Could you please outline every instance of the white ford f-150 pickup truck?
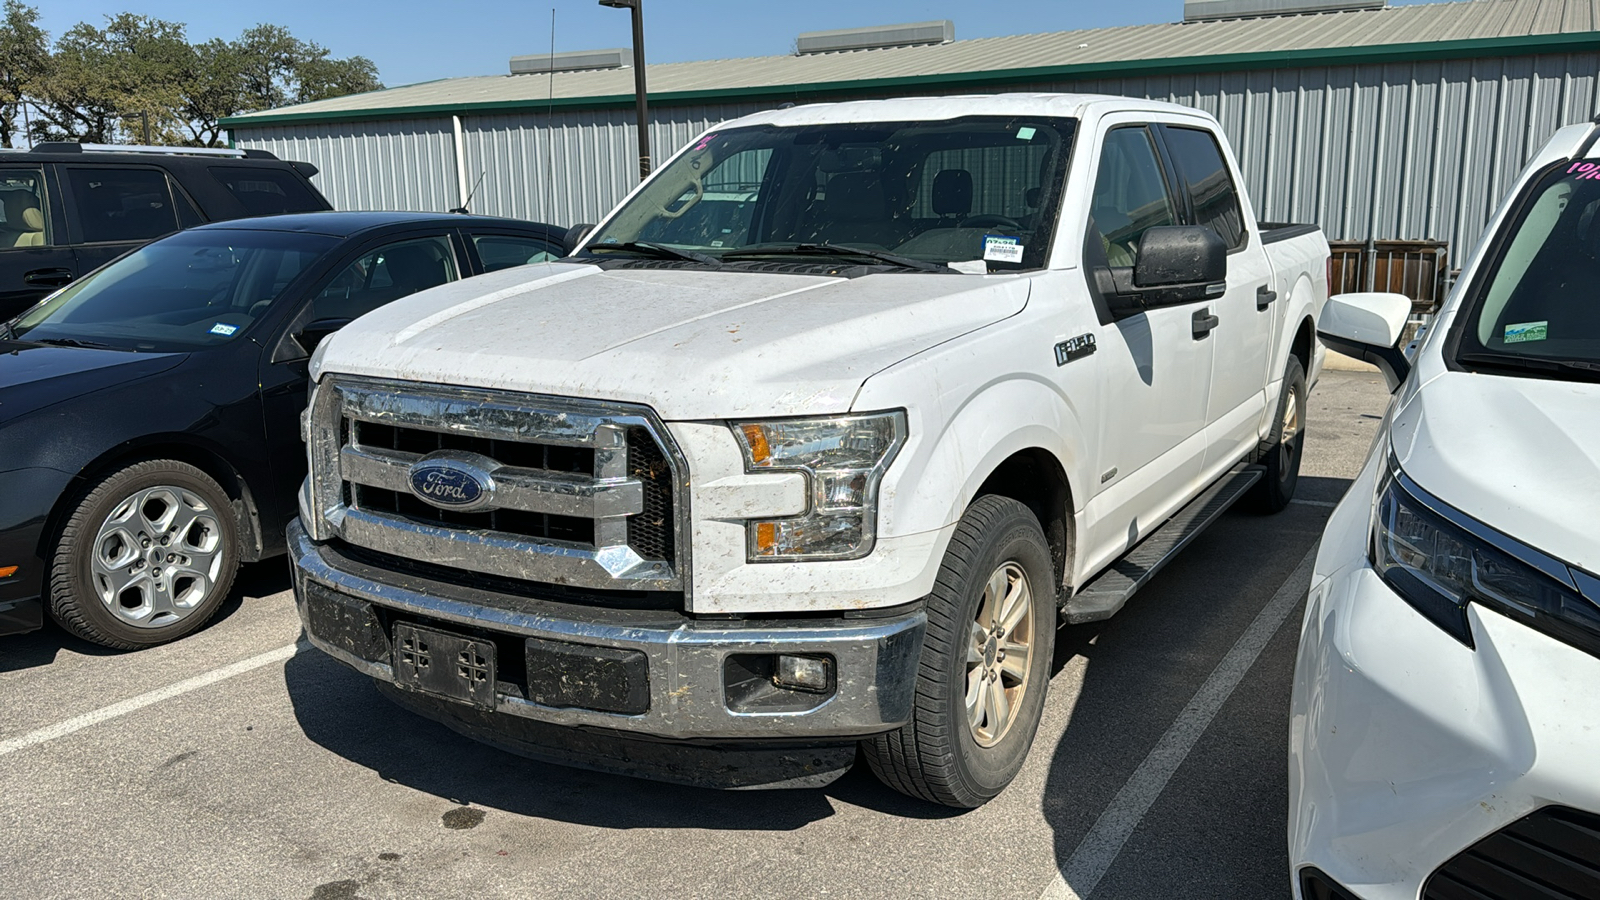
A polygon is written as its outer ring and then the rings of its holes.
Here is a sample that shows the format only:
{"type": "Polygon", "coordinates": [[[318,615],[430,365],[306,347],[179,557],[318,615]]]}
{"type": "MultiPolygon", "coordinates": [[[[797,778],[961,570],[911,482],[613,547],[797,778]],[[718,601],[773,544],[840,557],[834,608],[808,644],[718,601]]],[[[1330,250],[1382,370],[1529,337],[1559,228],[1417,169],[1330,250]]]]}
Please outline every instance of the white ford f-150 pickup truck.
{"type": "Polygon", "coordinates": [[[1315,321],[1327,295],[1328,244],[1314,226],[1259,226],[1216,120],[1191,108],[1126,98],[1019,94],[843,103],[765,112],[715,127],[676,154],[558,262],[513,268],[419,293],[364,317],[317,348],[306,426],[311,469],[289,537],[297,601],[312,643],[375,680],[399,704],[513,752],[579,766],[717,787],[822,785],[848,769],[858,754],[894,789],[950,806],[974,807],[997,795],[1018,773],[1042,715],[1057,626],[1110,617],[1165,561],[1241,496],[1268,512],[1283,508],[1297,485],[1307,388],[1321,368],[1315,321]]]}

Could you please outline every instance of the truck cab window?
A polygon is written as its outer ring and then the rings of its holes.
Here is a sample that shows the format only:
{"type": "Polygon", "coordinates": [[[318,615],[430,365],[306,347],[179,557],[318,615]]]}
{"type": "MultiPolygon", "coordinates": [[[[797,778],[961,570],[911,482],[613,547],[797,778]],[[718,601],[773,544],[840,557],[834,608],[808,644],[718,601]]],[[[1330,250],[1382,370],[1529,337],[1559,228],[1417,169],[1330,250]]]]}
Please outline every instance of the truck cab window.
{"type": "Polygon", "coordinates": [[[42,171],[37,169],[19,169],[15,170],[0,170],[0,250],[46,246],[50,244],[44,200],[42,171]]]}
{"type": "Polygon", "coordinates": [[[1167,146],[1177,168],[1186,185],[1196,224],[1213,228],[1232,250],[1244,245],[1246,237],[1238,194],[1215,137],[1210,132],[1198,129],[1167,126],[1164,130],[1167,146]]]}
{"type": "Polygon", "coordinates": [[[1131,267],[1136,263],[1140,239],[1148,228],[1178,224],[1176,213],[1151,136],[1144,126],[1115,129],[1108,133],[1103,147],[1091,205],[1092,222],[1099,235],[1109,264],[1116,268],[1131,267]]]}

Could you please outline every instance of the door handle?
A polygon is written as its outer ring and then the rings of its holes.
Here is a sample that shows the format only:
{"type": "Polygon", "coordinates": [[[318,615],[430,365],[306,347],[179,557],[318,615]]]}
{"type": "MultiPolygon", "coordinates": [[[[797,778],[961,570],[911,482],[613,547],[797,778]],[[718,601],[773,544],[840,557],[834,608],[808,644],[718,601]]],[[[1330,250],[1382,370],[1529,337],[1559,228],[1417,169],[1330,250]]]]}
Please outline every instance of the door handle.
{"type": "Polygon", "coordinates": [[[30,271],[24,274],[23,279],[24,283],[31,286],[46,287],[60,287],[70,283],[75,278],[72,270],[64,268],[48,268],[30,271]]]}
{"type": "Polygon", "coordinates": [[[1277,293],[1269,289],[1267,285],[1263,285],[1257,289],[1256,300],[1256,304],[1258,311],[1265,311],[1277,298],[1277,293]]]}
{"type": "Polygon", "coordinates": [[[1220,323],[1219,317],[1210,313],[1209,308],[1203,308],[1192,315],[1192,333],[1195,340],[1205,339],[1213,329],[1217,328],[1220,323]]]}

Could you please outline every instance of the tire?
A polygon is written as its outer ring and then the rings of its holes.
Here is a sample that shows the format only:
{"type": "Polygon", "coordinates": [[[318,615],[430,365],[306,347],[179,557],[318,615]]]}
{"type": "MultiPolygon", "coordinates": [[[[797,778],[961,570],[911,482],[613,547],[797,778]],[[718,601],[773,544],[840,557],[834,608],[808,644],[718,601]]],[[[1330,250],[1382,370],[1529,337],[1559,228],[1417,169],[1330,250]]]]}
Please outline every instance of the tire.
{"type": "Polygon", "coordinates": [[[888,786],[907,795],[956,808],[977,808],[1001,793],[1018,774],[1030,748],[1042,714],[1049,679],[1057,621],[1055,579],[1050,550],[1036,517],[1026,506],[1009,498],[985,495],[974,502],[959,523],[926,604],[928,623],[920,660],[912,720],[900,729],[863,742],[864,754],[874,774],[888,786]],[[1013,618],[1014,627],[1003,635],[985,634],[979,619],[989,611],[985,600],[996,595],[1011,596],[1020,586],[1028,595],[1013,618]],[[966,701],[976,693],[980,712],[970,720],[966,701]],[[1017,673],[1017,646],[1027,647],[1026,664],[1017,673]],[[1006,666],[1002,648],[1011,652],[1011,666],[1006,666]],[[991,592],[990,585],[1003,583],[1004,591],[991,592]],[[1002,698],[1007,711],[995,714],[1002,698]]]}
{"type": "Polygon", "coordinates": [[[63,628],[88,641],[115,649],[134,650],[170,642],[196,631],[214,616],[231,588],[239,561],[240,536],[230,499],[215,481],[194,466],[168,459],[135,463],[106,475],[80,496],[54,547],[48,590],[50,614],[63,628]]]}
{"type": "Polygon", "coordinates": [[[1251,489],[1250,504],[1260,512],[1270,514],[1279,512],[1288,506],[1295,494],[1303,455],[1307,390],[1304,371],[1298,358],[1291,356],[1287,365],[1280,399],[1272,430],[1268,437],[1257,449],[1254,460],[1265,468],[1264,477],[1251,489]]]}

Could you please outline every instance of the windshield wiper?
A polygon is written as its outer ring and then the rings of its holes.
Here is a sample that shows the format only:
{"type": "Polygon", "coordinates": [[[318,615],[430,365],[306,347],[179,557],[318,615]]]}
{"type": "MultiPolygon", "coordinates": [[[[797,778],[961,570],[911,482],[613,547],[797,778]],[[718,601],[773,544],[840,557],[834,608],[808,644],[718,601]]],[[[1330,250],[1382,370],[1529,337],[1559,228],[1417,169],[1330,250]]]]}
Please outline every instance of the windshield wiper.
{"type": "Polygon", "coordinates": [[[26,342],[43,345],[93,349],[120,349],[108,344],[71,338],[43,338],[35,339],[23,338],[26,342]]]}
{"type": "Polygon", "coordinates": [[[1470,352],[1458,354],[1458,361],[1467,364],[1543,375],[1549,373],[1576,374],[1585,379],[1600,381],[1600,362],[1586,360],[1521,356],[1489,352],[1470,352]]]}
{"type": "Polygon", "coordinates": [[[627,242],[590,245],[584,249],[590,253],[601,250],[619,250],[652,256],[656,258],[675,259],[690,261],[719,268],[723,263],[713,256],[657,243],[632,241],[627,242]]]}
{"type": "Polygon", "coordinates": [[[933,272],[954,272],[947,265],[930,262],[879,250],[823,242],[773,245],[755,245],[729,251],[724,254],[724,259],[759,256],[794,255],[841,257],[853,256],[866,258],[913,270],[933,272]]]}

